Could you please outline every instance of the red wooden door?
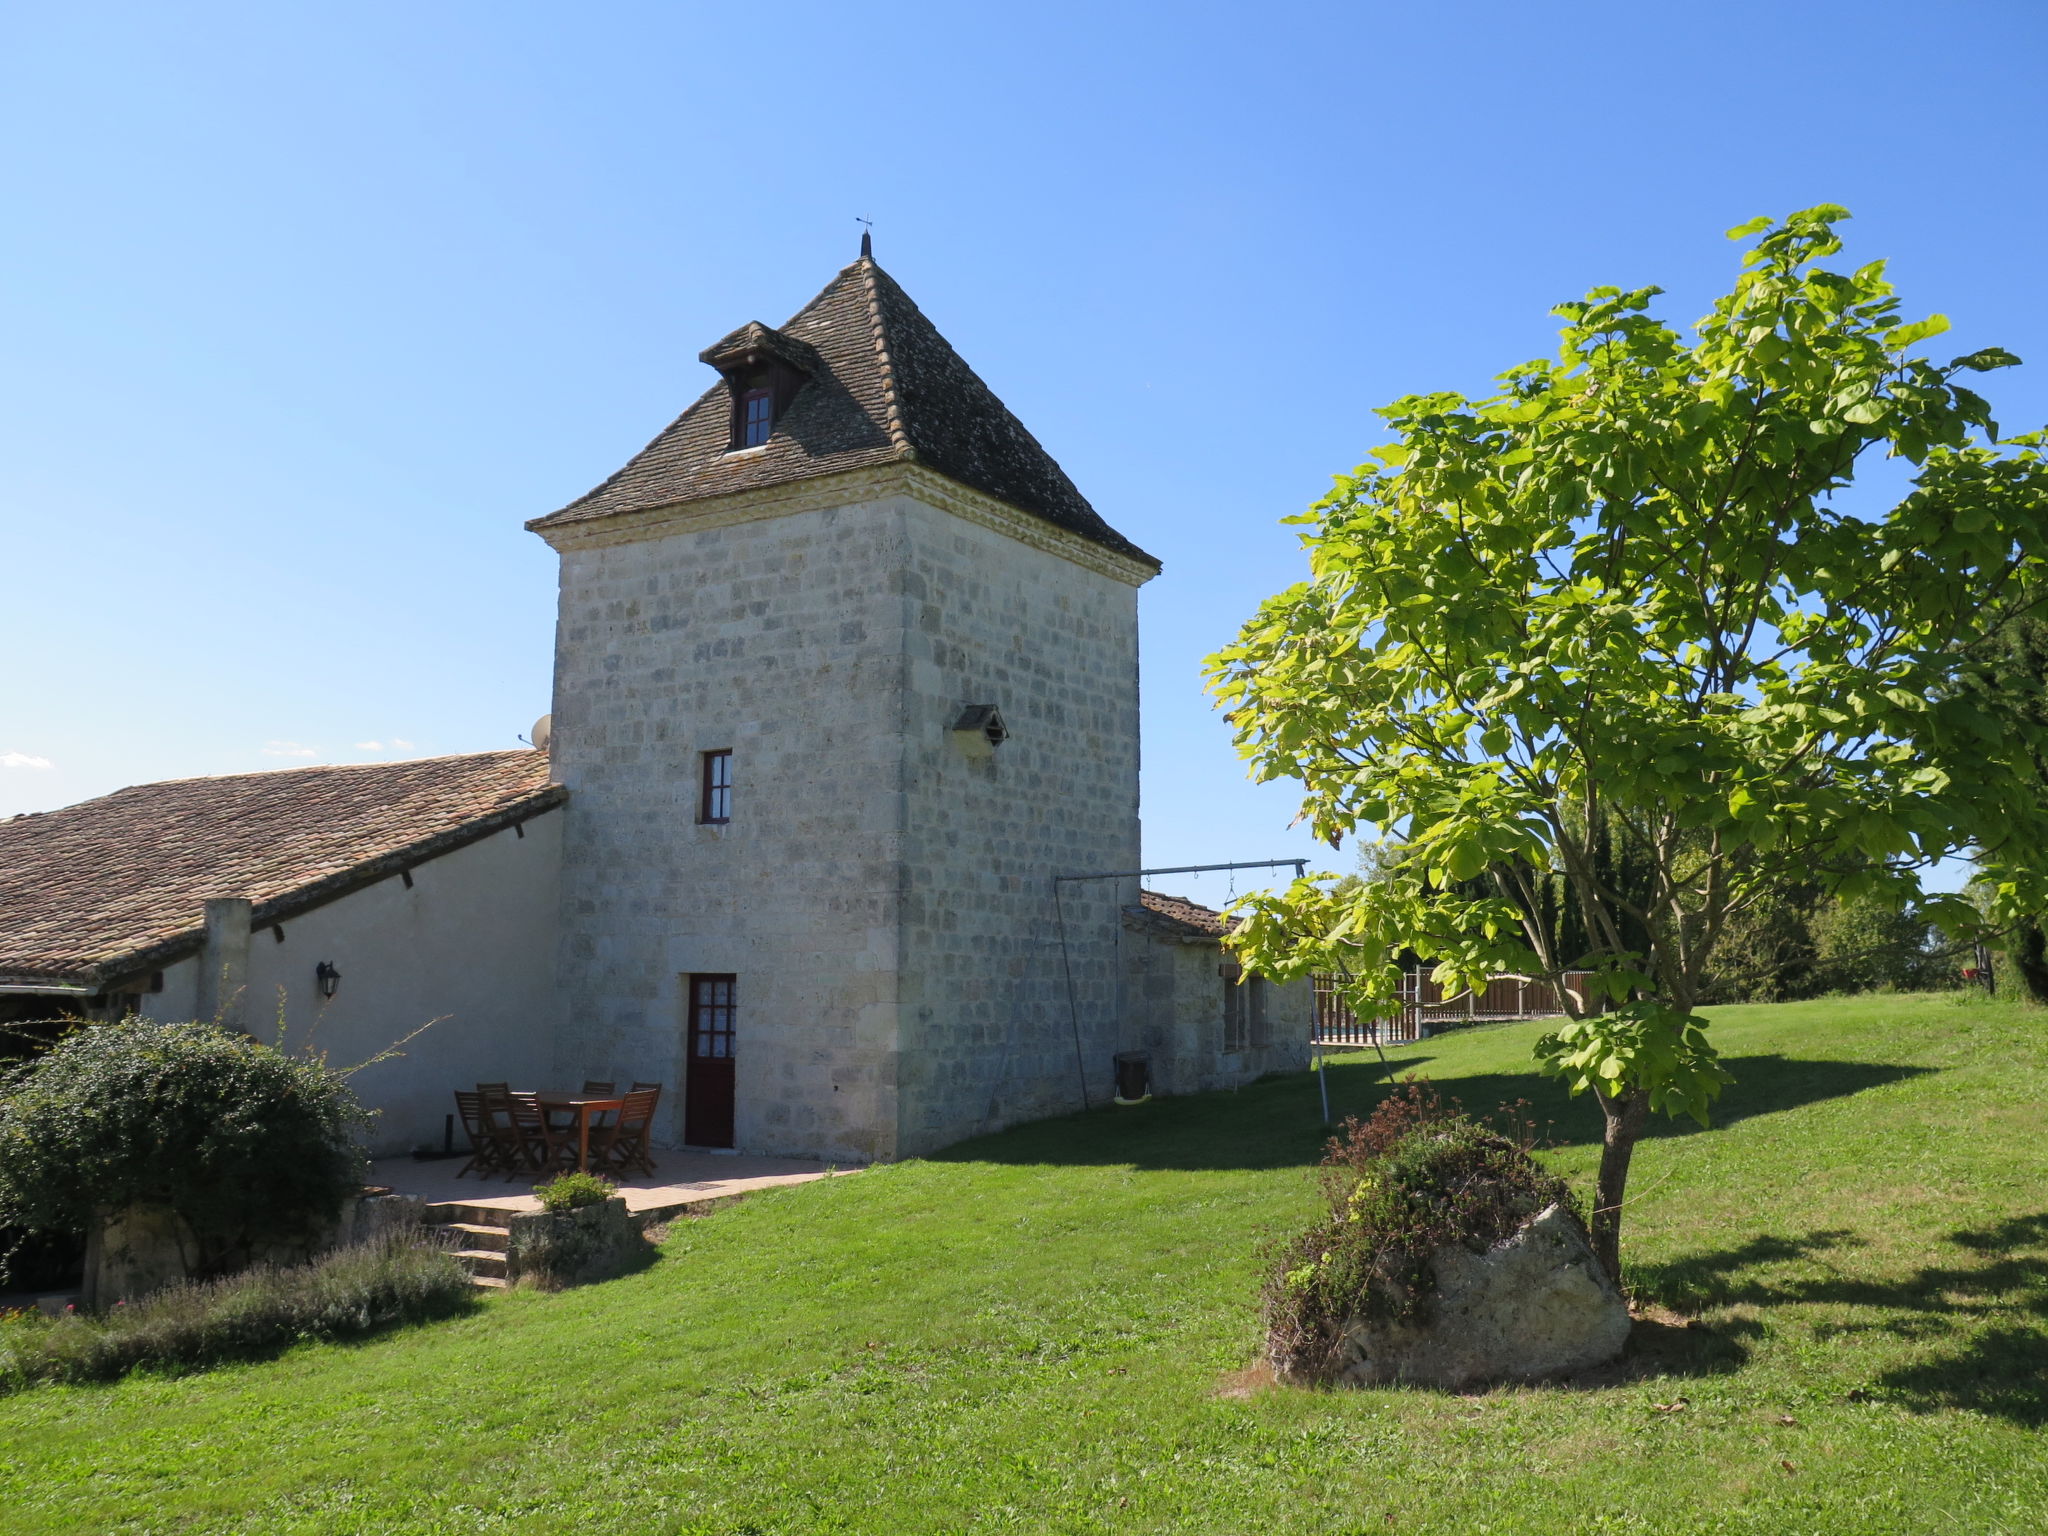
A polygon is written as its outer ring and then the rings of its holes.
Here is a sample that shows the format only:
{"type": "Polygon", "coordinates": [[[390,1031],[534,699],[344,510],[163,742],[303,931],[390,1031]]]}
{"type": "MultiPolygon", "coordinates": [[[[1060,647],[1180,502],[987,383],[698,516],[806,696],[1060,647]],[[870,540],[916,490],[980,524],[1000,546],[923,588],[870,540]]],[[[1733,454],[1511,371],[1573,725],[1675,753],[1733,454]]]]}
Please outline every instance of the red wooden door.
{"type": "Polygon", "coordinates": [[[689,1145],[730,1148],[734,1143],[735,1062],[735,976],[697,974],[689,978],[689,998],[684,1139],[689,1145]]]}

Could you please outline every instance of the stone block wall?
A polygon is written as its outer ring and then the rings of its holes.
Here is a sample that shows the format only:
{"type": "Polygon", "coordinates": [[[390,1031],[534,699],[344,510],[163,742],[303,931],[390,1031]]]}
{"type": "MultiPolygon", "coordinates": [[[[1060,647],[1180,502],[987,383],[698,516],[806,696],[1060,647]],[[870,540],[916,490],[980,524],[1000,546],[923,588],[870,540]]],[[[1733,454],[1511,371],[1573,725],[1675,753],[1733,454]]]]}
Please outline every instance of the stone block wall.
{"type": "Polygon", "coordinates": [[[901,760],[906,542],[900,507],[878,500],[563,550],[552,749],[557,777],[571,789],[565,841],[557,1076],[660,1080],[668,1086],[659,1141],[682,1142],[687,976],[696,972],[736,976],[736,1146],[749,1151],[868,1159],[895,1156],[899,909],[903,864],[901,760]],[[702,753],[732,751],[731,823],[698,824],[702,753]]]}
{"type": "MultiPolygon", "coordinates": [[[[1053,897],[1054,874],[1137,867],[1137,573],[1122,578],[1058,552],[1061,538],[977,503],[979,519],[902,492],[746,517],[728,507],[601,539],[564,538],[552,755],[567,787],[558,1077],[657,1078],[681,1090],[689,973],[736,976],[736,1145],[747,1151],[868,1159],[916,1154],[993,1126],[1073,1107],[1080,1095],[1053,897]],[[701,753],[730,748],[735,785],[729,826],[696,824],[701,753]],[[997,705],[1012,735],[992,752],[966,752],[951,727],[968,704],[997,705]]],[[[1067,911],[1084,1062],[1104,1097],[1116,1039],[1118,911],[1136,889],[1071,887],[1067,911]]],[[[680,1141],[682,1092],[674,1092],[663,1140],[680,1141]]]]}
{"type": "MultiPolygon", "coordinates": [[[[1281,985],[1263,980],[1263,1027],[1249,1027],[1243,1049],[1226,1050],[1225,984],[1219,969],[1225,959],[1219,943],[1175,940],[1127,930],[1124,936],[1124,990],[1122,1007],[1128,1048],[1151,1051],[1154,1093],[1183,1094],[1238,1087],[1273,1072],[1307,1070],[1313,1017],[1313,988],[1308,980],[1281,985]]],[[[1250,996],[1241,994],[1241,1006],[1249,1007],[1250,996]]]]}
{"type": "Polygon", "coordinates": [[[903,1041],[899,1082],[903,1150],[928,1150],[983,1130],[1080,1107],[1083,1075],[1094,1104],[1107,1101],[1117,1040],[1117,957],[1121,905],[1136,898],[1136,881],[1073,883],[1062,890],[1068,943],[1062,957],[1054,876],[1136,869],[1139,864],[1137,587],[918,501],[905,503],[910,562],[905,578],[907,873],[903,910],[903,1041]],[[990,753],[949,730],[966,705],[995,705],[1010,734],[990,753]]]}

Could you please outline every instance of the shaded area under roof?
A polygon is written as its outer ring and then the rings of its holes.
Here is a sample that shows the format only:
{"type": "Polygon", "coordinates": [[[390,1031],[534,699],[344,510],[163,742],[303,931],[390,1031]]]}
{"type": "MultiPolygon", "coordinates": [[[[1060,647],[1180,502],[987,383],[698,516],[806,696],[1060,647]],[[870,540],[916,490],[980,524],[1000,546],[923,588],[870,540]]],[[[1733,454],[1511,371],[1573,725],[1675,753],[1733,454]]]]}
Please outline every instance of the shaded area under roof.
{"type": "Polygon", "coordinates": [[[613,477],[563,509],[525,525],[536,531],[884,464],[914,462],[1154,569],[1160,562],[1117,533],[1099,516],[1058,465],[887,274],[865,256],[841,271],[821,293],[779,329],[744,325],[705,351],[721,358],[752,343],[816,361],[765,446],[731,451],[731,400],[724,381],[714,385],[613,477]]]}
{"type": "Polygon", "coordinates": [[[0,821],[0,983],[96,986],[183,956],[203,944],[203,901],[209,897],[242,896],[254,902],[256,924],[275,922],[559,804],[568,792],[551,782],[547,755],[525,749],[391,763],[320,767],[144,784],[61,809],[0,821]]]}

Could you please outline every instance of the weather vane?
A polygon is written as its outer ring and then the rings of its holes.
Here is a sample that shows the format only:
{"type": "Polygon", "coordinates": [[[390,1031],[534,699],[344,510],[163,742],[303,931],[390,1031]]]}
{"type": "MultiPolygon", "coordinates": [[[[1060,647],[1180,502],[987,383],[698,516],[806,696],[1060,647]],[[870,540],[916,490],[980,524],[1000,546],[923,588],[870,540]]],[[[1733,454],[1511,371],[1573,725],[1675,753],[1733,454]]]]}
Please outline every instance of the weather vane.
{"type": "Polygon", "coordinates": [[[872,219],[856,215],[856,221],[864,226],[861,244],[861,256],[872,258],[872,244],[871,239],[872,219]]]}

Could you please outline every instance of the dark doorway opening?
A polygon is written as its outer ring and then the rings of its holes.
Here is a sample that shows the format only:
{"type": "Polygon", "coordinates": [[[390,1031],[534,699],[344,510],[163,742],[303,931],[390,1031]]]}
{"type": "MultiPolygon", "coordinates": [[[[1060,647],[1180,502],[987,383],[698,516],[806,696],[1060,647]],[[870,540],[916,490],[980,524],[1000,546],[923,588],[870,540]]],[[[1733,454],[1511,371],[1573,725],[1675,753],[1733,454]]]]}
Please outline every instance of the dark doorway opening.
{"type": "Polygon", "coordinates": [[[688,993],[684,1138],[686,1144],[707,1147],[732,1147],[734,1143],[735,1065],[735,976],[728,974],[692,974],[686,978],[688,993]]]}

